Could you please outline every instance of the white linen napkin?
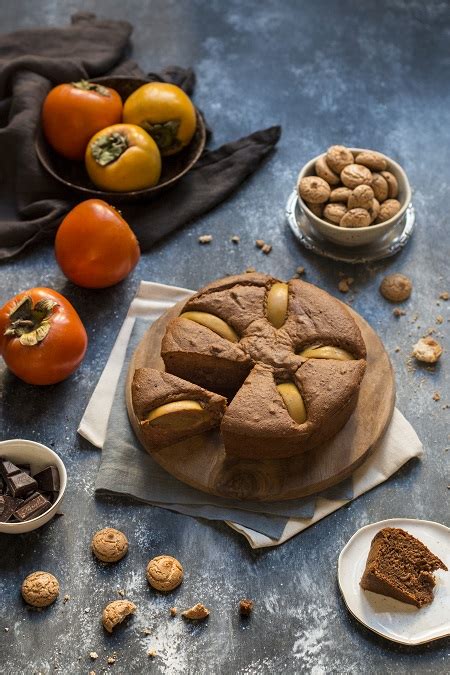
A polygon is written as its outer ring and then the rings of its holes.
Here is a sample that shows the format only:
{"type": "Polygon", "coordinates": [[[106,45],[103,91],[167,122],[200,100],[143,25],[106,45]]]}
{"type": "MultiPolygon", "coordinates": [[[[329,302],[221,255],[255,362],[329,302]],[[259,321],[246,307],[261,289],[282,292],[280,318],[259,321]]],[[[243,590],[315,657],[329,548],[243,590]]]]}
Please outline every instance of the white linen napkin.
{"type": "MultiPolygon", "coordinates": [[[[99,449],[103,448],[106,437],[109,416],[126,353],[135,318],[140,317],[151,323],[176,303],[190,296],[193,292],[183,288],[142,281],[138,291],[132,302],[103,372],[89,402],[79,426],[78,433],[99,449]]],[[[399,410],[395,409],[389,428],[378,447],[363,465],[353,473],[353,499],[386,480],[411,458],[422,456],[423,447],[415,431],[399,410]]],[[[279,539],[273,539],[251,529],[230,521],[225,521],[230,527],[244,536],[252,547],[256,549],[281,544],[339,508],[351,500],[326,499],[319,496],[316,502],[314,516],[308,519],[290,518],[286,525],[283,533],[279,539]]]]}

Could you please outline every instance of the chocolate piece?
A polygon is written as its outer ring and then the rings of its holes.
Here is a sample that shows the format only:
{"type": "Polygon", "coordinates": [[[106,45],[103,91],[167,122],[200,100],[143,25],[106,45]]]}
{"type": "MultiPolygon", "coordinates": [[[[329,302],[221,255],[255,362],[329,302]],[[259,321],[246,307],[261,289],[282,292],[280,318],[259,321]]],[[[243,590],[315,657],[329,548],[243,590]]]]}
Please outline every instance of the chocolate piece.
{"type": "Polygon", "coordinates": [[[0,458],[0,522],[7,522],[14,520],[22,522],[38,516],[48,510],[57,498],[60,488],[60,482],[59,473],[56,467],[52,466],[47,467],[37,474],[38,480],[31,476],[31,469],[29,464],[16,465],[6,460],[0,458]]]}
{"type": "Polygon", "coordinates": [[[33,476],[37,482],[40,490],[47,492],[59,492],[60,488],[60,478],[58,470],[55,466],[51,465],[42,470],[33,476]]]}
{"type": "Polygon", "coordinates": [[[24,501],[14,513],[15,516],[18,520],[23,521],[39,516],[51,507],[51,503],[40,493],[34,493],[24,501]]]}
{"type": "Polygon", "coordinates": [[[21,464],[17,466],[22,470],[22,471],[30,476],[31,476],[31,469],[30,464],[21,464]]]}
{"type": "Polygon", "coordinates": [[[10,493],[14,497],[24,497],[30,493],[30,492],[35,491],[38,486],[37,481],[23,472],[21,472],[8,478],[8,485],[10,493]]]}
{"type": "Polygon", "coordinates": [[[14,512],[15,508],[15,500],[11,496],[7,495],[0,495],[0,522],[4,523],[8,522],[11,518],[14,512]]]}
{"type": "Polygon", "coordinates": [[[21,472],[21,469],[15,465],[11,462],[7,460],[2,459],[0,462],[0,471],[3,477],[6,479],[21,472]]]}

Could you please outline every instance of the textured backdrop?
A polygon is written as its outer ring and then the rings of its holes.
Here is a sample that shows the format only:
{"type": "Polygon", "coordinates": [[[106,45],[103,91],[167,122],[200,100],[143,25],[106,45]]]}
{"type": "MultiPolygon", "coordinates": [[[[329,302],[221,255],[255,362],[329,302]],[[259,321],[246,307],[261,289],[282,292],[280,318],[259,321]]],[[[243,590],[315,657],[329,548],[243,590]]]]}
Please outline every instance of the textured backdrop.
{"type": "MultiPolygon", "coordinates": [[[[216,144],[278,122],[284,127],[278,153],[227,203],[193,226],[163,241],[142,259],[131,277],[116,288],[95,292],[76,288],[63,277],[48,245],[0,267],[0,302],[33,285],[48,285],[68,296],[80,312],[89,333],[90,345],[86,360],[72,379],[39,392],[1,370],[0,438],[29,437],[54,447],[67,463],[69,481],[63,516],[42,530],[19,537],[0,536],[0,671],[9,675],[54,672],[55,663],[62,673],[104,672],[107,657],[116,649],[115,673],[263,674],[268,673],[444,673],[448,641],[411,649],[392,644],[367,631],[348,615],[336,584],[336,562],[341,547],[360,526],[389,517],[404,516],[448,522],[448,493],[445,472],[449,409],[448,358],[446,351],[435,371],[407,368],[408,353],[419,335],[432,326],[448,336],[448,302],[437,305],[439,293],[448,288],[448,203],[448,130],[450,126],[450,7],[444,2],[394,1],[363,3],[353,1],[277,2],[142,0],[75,2],[0,0],[3,31],[40,24],[62,24],[78,8],[133,22],[134,56],[146,71],[174,63],[195,67],[199,78],[195,99],[214,128],[216,144]],[[299,265],[306,267],[306,279],[338,295],[339,272],[356,279],[346,299],[379,331],[392,357],[398,384],[398,406],[417,430],[425,446],[424,460],[411,464],[389,481],[277,549],[257,553],[222,524],[212,525],[163,510],[92,498],[99,453],[76,436],[76,429],[140,278],[194,288],[217,276],[242,271],[249,266],[289,279],[299,265]],[[284,222],[284,206],[301,164],[334,142],[377,149],[391,155],[405,167],[414,191],[418,227],[409,246],[394,260],[356,268],[320,259],[299,247],[284,222]],[[70,600],[39,613],[26,610],[19,596],[21,578],[37,568],[54,572],[70,600]],[[144,568],[149,558],[166,551],[183,561],[187,578],[179,590],[167,598],[154,595],[145,583],[144,568]],[[130,539],[130,555],[115,567],[104,569],[92,561],[88,545],[92,532],[108,524],[124,530],[130,539]],[[382,274],[398,270],[411,276],[415,287],[404,316],[397,319],[377,291],[382,274]],[[120,588],[139,606],[136,617],[113,637],[106,635],[100,625],[100,609],[120,588]],[[212,610],[209,623],[193,627],[168,616],[168,608],[175,604],[183,609],[200,600],[212,610]],[[244,595],[256,601],[251,622],[240,624],[235,603],[244,595]],[[274,245],[267,257],[254,246],[257,237],[274,245]],[[213,234],[213,243],[201,247],[196,239],[202,234],[213,234]],[[152,662],[146,652],[154,646],[159,654],[152,662]],[[234,233],[242,236],[239,246],[229,242],[234,233]],[[94,649],[100,656],[94,664],[87,655],[94,649]],[[442,326],[434,324],[438,313],[446,317],[442,326]],[[441,392],[441,402],[432,399],[435,391],[441,392]],[[141,632],[147,626],[153,630],[148,637],[141,632]]],[[[1,214],[13,208],[6,194],[1,195],[1,214]]]]}

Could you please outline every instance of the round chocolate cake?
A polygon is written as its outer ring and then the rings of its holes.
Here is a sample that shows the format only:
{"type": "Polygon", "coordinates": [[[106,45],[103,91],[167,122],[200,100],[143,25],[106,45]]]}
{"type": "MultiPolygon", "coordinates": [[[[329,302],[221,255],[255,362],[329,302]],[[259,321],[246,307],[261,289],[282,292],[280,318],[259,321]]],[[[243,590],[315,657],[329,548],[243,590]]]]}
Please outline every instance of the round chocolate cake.
{"type": "Polygon", "coordinates": [[[285,283],[267,275],[253,273],[224,278],[208,284],[185,303],[179,316],[170,322],[162,341],[161,353],[167,373],[148,368],[137,369],[132,386],[133,407],[143,430],[149,441],[157,447],[172,444],[182,439],[220,426],[226,453],[231,456],[256,459],[288,457],[310,450],[329,439],[346,423],[355,407],[366,364],[366,350],[360,331],[344,305],[321,289],[297,279],[285,283]]]}

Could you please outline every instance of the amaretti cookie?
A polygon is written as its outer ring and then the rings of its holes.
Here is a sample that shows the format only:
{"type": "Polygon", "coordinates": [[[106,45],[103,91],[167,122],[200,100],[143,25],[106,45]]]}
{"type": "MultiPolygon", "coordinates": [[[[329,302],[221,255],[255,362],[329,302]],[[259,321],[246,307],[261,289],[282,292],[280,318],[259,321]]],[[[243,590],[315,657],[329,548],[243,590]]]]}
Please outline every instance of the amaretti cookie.
{"type": "Polygon", "coordinates": [[[175,589],[182,583],[184,575],[184,571],[180,562],[175,558],[169,555],[160,555],[150,560],[146,569],[146,576],[149,583],[153,588],[159,591],[169,592],[175,589]]]}
{"type": "Polygon", "coordinates": [[[135,371],[132,384],[132,394],[133,408],[145,435],[154,447],[163,447],[218,426],[226,407],[226,399],[221,396],[175,376],[152,368],[140,368],[135,371]]]}
{"type": "Polygon", "coordinates": [[[60,590],[59,583],[55,576],[50,573],[42,571],[37,571],[27,576],[23,581],[21,589],[22,596],[26,603],[32,606],[40,608],[49,606],[57,599],[60,590]]]}
{"type": "Polygon", "coordinates": [[[93,553],[98,560],[107,563],[115,563],[122,559],[128,552],[128,540],[124,533],[114,528],[107,527],[96,532],[93,537],[91,543],[91,548],[93,553]]]}

